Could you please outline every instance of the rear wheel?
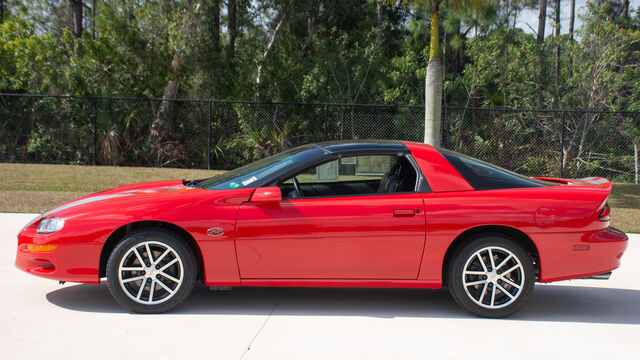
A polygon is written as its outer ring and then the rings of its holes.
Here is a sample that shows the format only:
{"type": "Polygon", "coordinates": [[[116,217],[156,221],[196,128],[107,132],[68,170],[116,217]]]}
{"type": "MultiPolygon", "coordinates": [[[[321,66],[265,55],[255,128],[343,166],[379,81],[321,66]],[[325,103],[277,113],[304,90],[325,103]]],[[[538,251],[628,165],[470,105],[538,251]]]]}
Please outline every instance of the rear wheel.
{"type": "Polygon", "coordinates": [[[461,307],[474,314],[484,317],[503,317],[513,314],[524,306],[531,296],[535,281],[535,273],[531,256],[513,241],[500,235],[485,235],[475,239],[455,253],[447,273],[447,279],[452,296],[461,307]]]}
{"type": "Polygon", "coordinates": [[[124,307],[134,312],[149,313],[155,313],[167,311],[184,302],[191,292],[194,286],[196,277],[196,266],[193,254],[175,234],[159,230],[149,230],[135,232],[127,236],[112,252],[107,263],[107,279],[109,290],[116,301],[124,307]]]}

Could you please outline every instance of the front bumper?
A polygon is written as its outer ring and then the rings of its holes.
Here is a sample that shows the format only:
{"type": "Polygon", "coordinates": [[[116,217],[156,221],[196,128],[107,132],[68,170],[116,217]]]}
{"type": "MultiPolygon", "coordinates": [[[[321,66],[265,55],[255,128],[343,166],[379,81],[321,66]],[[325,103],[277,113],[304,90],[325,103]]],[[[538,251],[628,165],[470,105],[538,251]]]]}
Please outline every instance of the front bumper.
{"type": "Polygon", "coordinates": [[[625,232],[610,227],[604,230],[587,232],[569,233],[538,234],[534,240],[538,249],[540,257],[540,282],[550,282],[571,279],[588,277],[609,272],[619,267],[622,256],[628,245],[628,238],[625,232]]]}
{"type": "Polygon", "coordinates": [[[53,280],[96,284],[100,283],[99,272],[100,255],[102,247],[98,244],[63,244],[56,242],[57,236],[36,234],[34,229],[25,229],[18,237],[18,245],[15,264],[18,268],[28,273],[53,280]],[[27,250],[27,245],[55,245],[55,249],[51,251],[31,251],[27,250]]]}

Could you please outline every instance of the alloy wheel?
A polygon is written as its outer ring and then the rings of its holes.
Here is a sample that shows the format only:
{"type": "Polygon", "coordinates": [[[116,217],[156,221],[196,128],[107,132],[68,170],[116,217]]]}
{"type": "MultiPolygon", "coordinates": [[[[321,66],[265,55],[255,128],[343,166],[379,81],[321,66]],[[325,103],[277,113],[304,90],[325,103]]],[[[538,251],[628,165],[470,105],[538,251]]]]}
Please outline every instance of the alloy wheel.
{"type": "Polygon", "coordinates": [[[183,282],[184,276],[184,268],[182,260],[177,251],[165,243],[156,241],[144,241],[131,247],[122,257],[118,267],[118,278],[119,284],[124,293],[132,300],[138,303],[146,305],[154,305],[166,302],[176,294],[183,282]]]}

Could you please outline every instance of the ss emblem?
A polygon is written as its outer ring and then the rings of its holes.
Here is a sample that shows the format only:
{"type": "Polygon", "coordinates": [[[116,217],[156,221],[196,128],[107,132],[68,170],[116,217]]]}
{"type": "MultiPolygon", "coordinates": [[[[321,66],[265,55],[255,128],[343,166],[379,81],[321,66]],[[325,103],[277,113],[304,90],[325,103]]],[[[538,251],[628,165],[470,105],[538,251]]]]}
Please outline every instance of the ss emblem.
{"type": "Polygon", "coordinates": [[[208,235],[213,236],[219,236],[225,233],[224,232],[222,229],[223,228],[216,227],[208,229],[208,235]]]}

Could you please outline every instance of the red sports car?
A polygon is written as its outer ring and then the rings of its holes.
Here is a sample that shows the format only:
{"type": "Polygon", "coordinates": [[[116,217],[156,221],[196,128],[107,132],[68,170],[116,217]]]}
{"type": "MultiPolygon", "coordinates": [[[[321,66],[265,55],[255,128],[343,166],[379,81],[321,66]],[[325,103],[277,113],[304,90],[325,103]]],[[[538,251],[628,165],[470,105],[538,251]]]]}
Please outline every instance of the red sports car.
{"type": "Polygon", "coordinates": [[[448,288],[457,303],[473,314],[499,318],[514,313],[528,301],[535,283],[596,276],[604,279],[618,266],[628,240],[624,233],[610,227],[608,197],[612,184],[602,177],[576,180],[526,177],[455,152],[417,143],[394,141],[353,141],[324,143],[301,146],[208,179],[165,181],[122,186],[75,200],[47,212],[30,222],[19,234],[16,265],[28,273],[57,280],[98,284],[104,276],[115,300],[130,311],[150,313],[166,311],[184,302],[198,281],[213,287],[255,286],[448,288]]]}

